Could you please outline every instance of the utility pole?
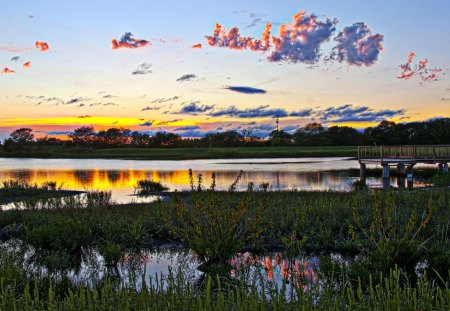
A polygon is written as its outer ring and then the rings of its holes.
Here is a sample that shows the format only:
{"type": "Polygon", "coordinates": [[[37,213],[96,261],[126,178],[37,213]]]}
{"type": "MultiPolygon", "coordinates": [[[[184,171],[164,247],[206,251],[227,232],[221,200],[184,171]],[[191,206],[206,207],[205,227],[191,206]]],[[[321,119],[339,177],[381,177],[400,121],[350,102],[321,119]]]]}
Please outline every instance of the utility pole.
{"type": "Polygon", "coordinates": [[[278,138],[279,136],[279,115],[276,115],[276,123],[277,127],[276,132],[278,138]]]}

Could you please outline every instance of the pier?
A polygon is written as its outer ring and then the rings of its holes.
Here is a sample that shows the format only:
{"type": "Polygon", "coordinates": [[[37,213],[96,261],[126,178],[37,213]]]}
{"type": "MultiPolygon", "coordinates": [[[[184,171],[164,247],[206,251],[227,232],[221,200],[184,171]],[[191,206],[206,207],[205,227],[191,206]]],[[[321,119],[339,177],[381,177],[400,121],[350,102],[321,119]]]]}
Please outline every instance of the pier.
{"type": "Polygon", "coordinates": [[[416,164],[433,164],[437,165],[438,170],[448,174],[448,164],[450,161],[450,145],[419,145],[415,146],[358,146],[358,158],[360,165],[360,180],[365,182],[366,178],[366,169],[367,165],[382,165],[383,188],[389,188],[390,184],[390,166],[397,166],[398,186],[401,187],[405,185],[404,180],[406,178],[408,188],[412,188],[414,176],[413,169],[416,164]]]}

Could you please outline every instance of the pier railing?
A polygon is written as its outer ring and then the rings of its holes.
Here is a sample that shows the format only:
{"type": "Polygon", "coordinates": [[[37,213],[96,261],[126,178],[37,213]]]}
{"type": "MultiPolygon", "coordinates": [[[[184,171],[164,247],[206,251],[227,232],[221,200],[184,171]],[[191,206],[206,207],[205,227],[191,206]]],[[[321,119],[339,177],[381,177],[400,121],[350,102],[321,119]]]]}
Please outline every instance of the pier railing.
{"type": "Polygon", "coordinates": [[[418,145],[414,146],[358,146],[358,159],[363,160],[380,160],[380,161],[392,159],[400,160],[423,161],[450,161],[450,145],[418,145]]]}

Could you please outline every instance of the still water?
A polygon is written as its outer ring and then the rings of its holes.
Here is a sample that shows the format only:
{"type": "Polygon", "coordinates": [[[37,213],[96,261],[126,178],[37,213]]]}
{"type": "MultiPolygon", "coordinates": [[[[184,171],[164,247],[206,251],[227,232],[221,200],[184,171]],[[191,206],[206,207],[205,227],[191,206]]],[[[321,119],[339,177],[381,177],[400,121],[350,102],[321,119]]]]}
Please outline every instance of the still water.
{"type": "MultiPolygon", "coordinates": [[[[238,185],[238,189],[245,189],[250,181],[257,187],[262,183],[269,183],[271,190],[291,189],[308,190],[326,190],[345,191],[350,189],[351,183],[357,180],[358,176],[351,176],[347,170],[359,167],[358,160],[338,157],[326,158],[249,159],[178,160],[174,161],[116,160],[92,159],[44,159],[0,158],[0,181],[9,180],[19,180],[24,182],[41,184],[47,181],[55,181],[59,184],[63,183],[63,188],[73,190],[110,190],[115,201],[119,203],[140,202],[147,200],[133,195],[135,186],[138,181],[144,179],[151,179],[162,183],[172,191],[182,191],[190,189],[189,169],[193,170],[195,176],[201,173],[204,187],[210,187],[212,172],[216,174],[217,189],[226,190],[233,182],[241,169],[245,172],[238,185]]],[[[371,186],[378,186],[382,184],[381,178],[368,178],[367,183],[371,186]]],[[[391,180],[392,185],[397,184],[394,176],[391,180]]]]}

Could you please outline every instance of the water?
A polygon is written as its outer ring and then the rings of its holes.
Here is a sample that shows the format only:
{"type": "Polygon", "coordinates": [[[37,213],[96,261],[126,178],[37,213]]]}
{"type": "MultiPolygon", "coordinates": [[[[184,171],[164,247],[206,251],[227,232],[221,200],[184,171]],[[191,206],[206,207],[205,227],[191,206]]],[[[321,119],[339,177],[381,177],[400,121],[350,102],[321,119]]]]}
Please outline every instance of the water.
{"type": "MultiPolygon", "coordinates": [[[[192,169],[196,175],[201,173],[205,188],[210,186],[212,172],[216,173],[217,189],[225,190],[230,186],[238,175],[240,170],[244,170],[244,174],[238,185],[239,190],[245,189],[249,182],[253,182],[257,188],[261,183],[269,183],[271,190],[293,189],[304,190],[323,190],[348,191],[351,187],[351,183],[358,179],[358,176],[352,176],[348,173],[349,169],[359,168],[359,161],[348,158],[336,157],[328,158],[298,158],[276,159],[231,159],[159,161],[87,159],[30,159],[0,158],[0,181],[9,180],[19,180],[29,183],[41,184],[47,181],[55,181],[59,184],[63,183],[64,189],[88,191],[93,190],[111,190],[113,199],[118,203],[139,202],[144,202],[152,199],[133,196],[135,184],[142,179],[150,179],[161,182],[172,191],[177,190],[182,191],[191,189],[188,170],[192,169]]],[[[382,186],[382,178],[367,178],[367,185],[372,186],[382,186]]],[[[396,185],[395,175],[390,181],[392,185],[396,185]]]]}

